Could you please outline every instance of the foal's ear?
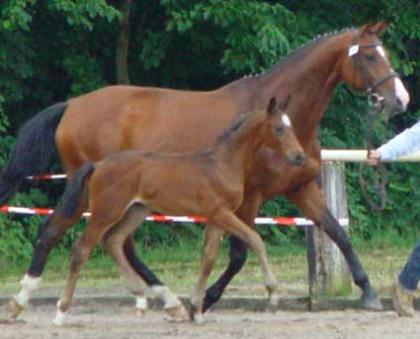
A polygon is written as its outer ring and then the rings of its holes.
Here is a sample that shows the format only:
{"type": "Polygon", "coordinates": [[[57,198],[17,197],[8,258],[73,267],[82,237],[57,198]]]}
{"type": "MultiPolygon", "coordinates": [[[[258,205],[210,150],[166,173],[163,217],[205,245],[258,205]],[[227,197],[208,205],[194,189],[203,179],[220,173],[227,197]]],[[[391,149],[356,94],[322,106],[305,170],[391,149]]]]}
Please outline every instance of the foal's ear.
{"type": "Polygon", "coordinates": [[[285,111],[289,104],[290,102],[291,96],[289,93],[289,95],[282,99],[278,105],[278,109],[282,111],[285,111]]]}
{"type": "Polygon", "coordinates": [[[275,97],[272,97],[269,102],[268,106],[267,107],[267,112],[268,116],[274,116],[277,110],[277,101],[275,97]]]}

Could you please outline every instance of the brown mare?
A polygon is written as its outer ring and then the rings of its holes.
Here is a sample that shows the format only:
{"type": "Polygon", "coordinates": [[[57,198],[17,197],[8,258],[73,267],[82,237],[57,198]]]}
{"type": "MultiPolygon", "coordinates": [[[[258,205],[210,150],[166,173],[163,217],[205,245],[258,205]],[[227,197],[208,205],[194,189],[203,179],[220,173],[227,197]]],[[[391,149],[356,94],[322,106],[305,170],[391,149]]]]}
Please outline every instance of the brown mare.
{"type": "Polygon", "coordinates": [[[88,162],[77,172],[64,194],[62,204],[55,214],[63,219],[70,218],[80,218],[83,211],[79,209],[81,196],[88,194],[90,207],[92,215],[81,238],[75,245],[72,251],[69,274],[64,292],[57,305],[56,325],[62,324],[64,316],[70,306],[77,279],[83,263],[87,261],[94,246],[102,239],[105,247],[119,267],[122,273],[135,292],[139,290],[138,278],[128,262],[123,252],[123,245],[126,240],[151,211],[174,215],[200,215],[206,217],[211,226],[206,228],[206,239],[203,252],[201,273],[191,299],[195,320],[200,323],[202,319],[202,306],[206,283],[217,255],[220,238],[226,232],[234,235],[243,241],[256,253],[271,301],[276,302],[276,280],[267,260],[264,243],[256,231],[249,227],[235,215],[235,211],[241,206],[244,198],[244,186],[247,173],[252,166],[255,153],[263,146],[273,149],[292,166],[302,166],[305,158],[303,150],[295,136],[289,118],[275,107],[275,99],[272,99],[266,111],[259,111],[241,116],[218,138],[213,146],[196,152],[181,154],[144,153],[140,151],[124,151],[110,156],[95,164],[88,162]],[[116,178],[110,182],[109,178],[116,178]]]}
{"type": "MultiPolygon", "coordinates": [[[[242,112],[261,109],[272,96],[284,97],[291,94],[293,99],[287,109],[297,136],[310,161],[302,168],[292,167],[274,151],[263,147],[256,155],[245,185],[245,198],[236,215],[247,224],[251,225],[263,201],[282,193],[298,206],[304,215],[312,220],[329,235],[341,250],[352,273],[354,281],[362,290],[362,301],[366,308],[381,308],[380,302],[345,233],[326,207],[320,185],[320,147],[317,135],[317,128],[335,88],[341,82],[381,100],[389,112],[403,112],[409,101],[408,93],[392,68],[378,36],[385,27],[382,22],[323,36],[296,50],[266,73],[238,80],[216,90],[208,92],[181,91],[167,89],[121,86],[107,87],[50,107],[33,118],[22,129],[0,180],[0,203],[4,203],[16,190],[26,175],[42,172],[48,164],[48,153],[57,147],[64,169],[70,177],[87,161],[97,161],[122,150],[139,148],[152,152],[181,152],[197,150],[210,145],[224,128],[242,112]]],[[[70,219],[56,223],[51,216],[46,220],[35,245],[31,265],[23,280],[21,293],[11,301],[12,317],[16,317],[28,301],[31,291],[37,287],[50,250],[75,221],[70,219]]],[[[226,270],[215,284],[207,290],[204,305],[204,311],[218,300],[228,283],[245,263],[247,250],[242,241],[235,237],[230,237],[230,260],[226,270]]],[[[132,266],[150,287],[163,286],[156,276],[136,257],[133,240],[130,236],[124,245],[124,253],[132,266]]],[[[87,203],[84,199],[81,204],[84,209],[87,203]]],[[[144,299],[138,307],[145,307],[144,299]]]]}

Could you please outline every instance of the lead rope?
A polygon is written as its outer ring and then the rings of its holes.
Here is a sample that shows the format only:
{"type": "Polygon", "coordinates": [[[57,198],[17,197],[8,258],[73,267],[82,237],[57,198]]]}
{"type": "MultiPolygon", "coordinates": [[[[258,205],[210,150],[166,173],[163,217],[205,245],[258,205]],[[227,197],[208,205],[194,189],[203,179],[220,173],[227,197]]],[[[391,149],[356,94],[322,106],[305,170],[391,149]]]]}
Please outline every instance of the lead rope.
{"type": "MultiPolygon", "coordinates": [[[[379,195],[379,202],[376,202],[368,191],[367,186],[368,186],[365,179],[364,171],[366,164],[362,162],[359,165],[358,179],[363,199],[367,202],[371,209],[377,212],[382,211],[385,207],[387,200],[387,195],[386,186],[388,181],[387,176],[387,171],[385,166],[383,163],[379,163],[373,171],[372,178],[372,183],[373,191],[379,195]]],[[[365,146],[367,150],[367,155],[369,156],[372,149],[372,132],[376,118],[383,109],[383,104],[379,102],[378,104],[369,103],[371,108],[369,114],[367,137],[366,136],[365,146]]]]}

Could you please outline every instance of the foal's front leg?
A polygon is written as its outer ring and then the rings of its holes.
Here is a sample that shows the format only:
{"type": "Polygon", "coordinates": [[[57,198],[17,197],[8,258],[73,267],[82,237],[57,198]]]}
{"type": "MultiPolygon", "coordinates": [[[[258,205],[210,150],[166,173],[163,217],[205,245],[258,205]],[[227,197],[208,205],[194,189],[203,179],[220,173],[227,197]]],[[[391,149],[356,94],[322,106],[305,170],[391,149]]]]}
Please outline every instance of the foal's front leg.
{"type": "Polygon", "coordinates": [[[279,300],[277,293],[277,281],[268,262],[265,245],[257,232],[247,225],[232,212],[227,210],[223,210],[218,213],[211,219],[211,223],[218,226],[228,232],[244,241],[254,252],[258,261],[264,278],[264,282],[269,295],[269,303],[271,307],[276,308],[279,300]]]}
{"type": "MultiPolygon", "coordinates": [[[[231,235],[229,238],[229,262],[227,267],[225,270],[215,283],[207,289],[203,305],[203,312],[207,311],[210,307],[220,299],[226,287],[237,273],[241,270],[247,259],[247,252],[248,250],[246,245],[242,240],[235,236],[231,235]]],[[[246,225],[254,225],[254,220],[257,214],[262,201],[260,194],[257,193],[247,192],[244,202],[236,214],[246,225]]]]}

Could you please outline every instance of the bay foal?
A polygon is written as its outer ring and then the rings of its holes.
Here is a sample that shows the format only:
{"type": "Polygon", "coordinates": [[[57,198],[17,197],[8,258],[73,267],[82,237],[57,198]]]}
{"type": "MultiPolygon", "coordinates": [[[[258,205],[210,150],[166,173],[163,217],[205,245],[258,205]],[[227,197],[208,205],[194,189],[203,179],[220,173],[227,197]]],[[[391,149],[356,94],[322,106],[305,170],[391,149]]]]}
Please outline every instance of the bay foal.
{"type": "MultiPolygon", "coordinates": [[[[218,138],[212,147],[191,153],[177,154],[143,153],[139,151],[125,151],[111,156],[97,163],[88,162],[77,172],[72,182],[67,188],[57,214],[65,218],[79,217],[82,211],[78,208],[83,192],[88,192],[91,211],[92,214],[84,233],[74,246],[71,257],[70,270],[65,290],[59,302],[55,324],[62,324],[64,316],[69,308],[76,282],[82,265],[89,257],[93,247],[103,238],[104,245],[120,269],[123,276],[131,283],[130,276],[136,275],[124,255],[123,246],[125,241],[152,210],[171,215],[200,215],[206,217],[211,225],[206,230],[201,272],[191,300],[193,307],[193,316],[196,322],[202,322],[202,307],[206,282],[214,264],[221,235],[226,232],[234,235],[246,243],[256,254],[272,304],[276,304],[276,279],[268,263],[264,245],[258,233],[247,225],[236,216],[235,212],[241,205],[244,198],[244,187],[246,172],[250,169],[254,154],[262,145],[278,151],[292,165],[300,166],[304,164],[305,155],[295,136],[288,116],[275,107],[275,99],[271,99],[267,110],[243,114],[218,138]]],[[[133,287],[139,288],[136,282],[133,287]]]]}

